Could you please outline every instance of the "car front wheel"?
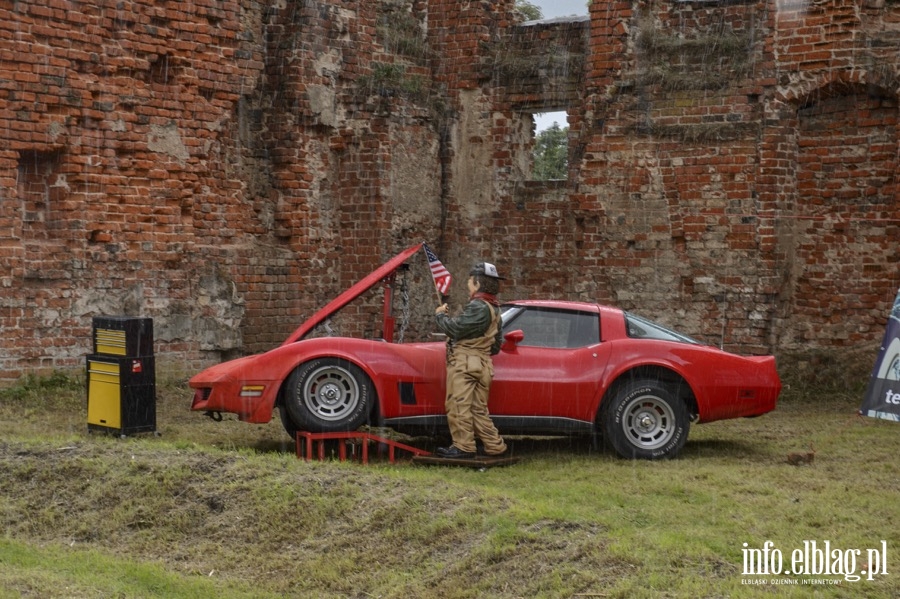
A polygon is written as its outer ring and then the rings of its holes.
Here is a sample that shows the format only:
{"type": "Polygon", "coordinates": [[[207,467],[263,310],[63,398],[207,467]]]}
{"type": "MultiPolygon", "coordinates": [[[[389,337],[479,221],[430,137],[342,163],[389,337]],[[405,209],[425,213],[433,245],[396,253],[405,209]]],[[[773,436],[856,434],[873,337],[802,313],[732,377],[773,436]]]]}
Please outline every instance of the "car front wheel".
{"type": "Polygon", "coordinates": [[[675,457],[685,444],[689,432],[690,420],[686,406],[671,389],[659,381],[651,380],[639,380],[624,385],[607,401],[600,422],[605,443],[619,455],[626,458],[651,459],[662,459],[675,457]]]}
{"type": "Polygon", "coordinates": [[[287,379],[284,401],[287,415],[298,430],[314,432],[354,431],[367,421],[374,401],[374,390],[371,380],[359,367],[343,359],[331,358],[319,358],[300,365],[287,379]]]}

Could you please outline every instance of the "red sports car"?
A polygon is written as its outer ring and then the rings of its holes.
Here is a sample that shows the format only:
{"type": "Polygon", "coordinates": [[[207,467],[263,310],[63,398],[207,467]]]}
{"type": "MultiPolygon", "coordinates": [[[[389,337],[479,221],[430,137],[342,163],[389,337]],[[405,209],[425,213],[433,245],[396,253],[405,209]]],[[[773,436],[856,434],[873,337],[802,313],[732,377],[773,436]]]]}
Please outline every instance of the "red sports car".
{"type": "MultiPolygon", "coordinates": [[[[501,308],[505,343],[494,359],[495,374],[488,404],[494,422],[502,434],[598,435],[622,457],[652,459],[674,457],[685,444],[691,423],[762,415],[774,409],[781,387],[773,356],[741,357],[703,344],[621,309],[590,303],[563,301],[511,301],[501,308]]],[[[445,346],[443,342],[409,343],[341,337],[305,338],[318,324],[377,283],[389,278],[422,247],[418,243],[393,258],[308,319],[277,349],[213,366],[192,377],[189,384],[195,391],[191,408],[215,416],[223,412],[237,414],[240,420],[255,423],[269,422],[276,407],[288,433],[350,431],[370,422],[404,431],[445,430],[445,346]]],[[[392,337],[393,319],[385,309],[385,337],[392,337]]]]}

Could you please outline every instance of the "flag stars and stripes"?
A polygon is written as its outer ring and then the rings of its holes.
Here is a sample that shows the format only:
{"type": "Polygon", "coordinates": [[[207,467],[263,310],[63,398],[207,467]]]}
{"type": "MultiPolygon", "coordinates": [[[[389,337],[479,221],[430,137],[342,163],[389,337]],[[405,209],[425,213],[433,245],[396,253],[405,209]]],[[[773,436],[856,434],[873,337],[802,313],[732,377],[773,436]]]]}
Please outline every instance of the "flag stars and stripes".
{"type": "Polygon", "coordinates": [[[427,244],[422,244],[429,264],[436,288],[441,295],[446,295],[451,283],[452,278],[450,273],[427,244]]]}

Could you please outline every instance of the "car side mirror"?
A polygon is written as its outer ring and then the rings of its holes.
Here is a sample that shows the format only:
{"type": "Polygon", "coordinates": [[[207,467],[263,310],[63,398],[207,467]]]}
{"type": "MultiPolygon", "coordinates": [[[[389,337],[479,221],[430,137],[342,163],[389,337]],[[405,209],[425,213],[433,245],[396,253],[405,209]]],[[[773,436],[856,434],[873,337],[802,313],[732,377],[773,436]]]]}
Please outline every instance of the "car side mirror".
{"type": "Polygon", "coordinates": [[[519,344],[524,340],[525,336],[523,330],[514,330],[504,335],[504,342],[501,347],[501,350],[509,352],[514,352],[518,344],[519,344]]]}

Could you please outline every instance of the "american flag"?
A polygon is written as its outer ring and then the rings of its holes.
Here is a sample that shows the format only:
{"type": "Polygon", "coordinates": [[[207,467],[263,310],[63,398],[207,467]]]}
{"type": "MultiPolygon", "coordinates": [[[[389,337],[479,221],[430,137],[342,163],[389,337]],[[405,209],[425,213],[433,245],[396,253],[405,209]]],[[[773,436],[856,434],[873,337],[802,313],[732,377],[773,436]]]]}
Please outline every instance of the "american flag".
{"type": "Polygon", "coordinates": [[[427,244],[422,244],[429,264],[436,288],[441,295],[446,295],[451,283],[451,275],[431,249],[427,244]]]}

